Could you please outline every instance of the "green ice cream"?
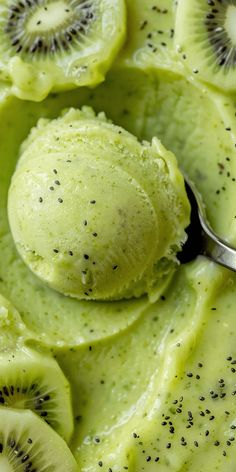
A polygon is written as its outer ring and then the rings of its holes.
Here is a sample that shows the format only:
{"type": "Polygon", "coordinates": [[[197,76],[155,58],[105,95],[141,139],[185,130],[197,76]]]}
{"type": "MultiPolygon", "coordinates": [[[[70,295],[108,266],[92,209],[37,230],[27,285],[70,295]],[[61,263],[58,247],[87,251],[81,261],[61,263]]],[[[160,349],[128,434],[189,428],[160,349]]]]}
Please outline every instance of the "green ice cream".
{"type": "Polygon", "coordinates": [[[185,229],[189,220],[189,206],[184,187],[184,183],[173,155],[165,149],[155,137],[151,143],[145,142],[141,143],[131,134],[107,120],[103,112],[96,116],[92,109],[83,107],[82,111],[71,109],[55,120],[41,119],[22,146],[20,158],[10,187],[8,206],[10,226],[18,251],[31,270],[50,286],[63,294],[82,299],[106,300],[137,297],[147,292],[154,300],[170,278],[177,265],[176,254],[185,239],[185,229]]]}

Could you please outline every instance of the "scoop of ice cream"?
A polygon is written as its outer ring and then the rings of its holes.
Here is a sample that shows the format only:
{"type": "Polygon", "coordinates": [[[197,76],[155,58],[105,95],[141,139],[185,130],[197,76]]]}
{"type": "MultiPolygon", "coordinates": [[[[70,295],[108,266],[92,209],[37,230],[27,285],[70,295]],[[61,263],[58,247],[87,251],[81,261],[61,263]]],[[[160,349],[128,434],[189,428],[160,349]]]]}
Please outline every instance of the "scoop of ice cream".
{"type": "Polygon", "coordinates": [[[189,220],[189,206],[182,177],[177,167],[175,157],[163,147],[155,137],[150,145],[146,142],[140,143],[133,135],[108,121],[103,113],[96,116],[92,109],[86,107],[81,110],[70,109],[57,119],[51,121],[42,119],[22,145],[20,158],[9,191],[8,209],[10,226],[17,249],[25,262],[33,272],[51,287],[66,295],[82,299],[106,300],[128,298],[146,293],[156,298],[177,265],[176,254],[185,238],[184,230],[189,220]]]}

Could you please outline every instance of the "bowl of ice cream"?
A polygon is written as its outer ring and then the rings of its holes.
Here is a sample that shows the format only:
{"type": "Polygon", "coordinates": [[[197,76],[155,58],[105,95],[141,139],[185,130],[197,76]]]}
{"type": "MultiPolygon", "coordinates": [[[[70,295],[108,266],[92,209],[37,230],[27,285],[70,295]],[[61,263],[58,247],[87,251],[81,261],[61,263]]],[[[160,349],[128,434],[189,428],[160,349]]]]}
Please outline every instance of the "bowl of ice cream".
{"type": "Polygon", "coordinates": [[[235,7],[233,3],[180,1],[178,6],[169,1],[152,2],[95,0],[88,2],[40,2],[2,3],[0,28],[7,37],[0,47],[1,82],[0,129],[0,470],[90,472],[151,471],[196,472],[233,471],[235,467],[236,393],[235,305],[236,275],[202,256],[182,265],[177,256],[186,238],[190,209],[180,168],[195,184],[205,203],[207,219],[215,232],[233,246],[236,242],[235,188],[236,183],[235,146],[236,139],[234,83],[228,66],[226,50],[214,51],[223,31],[234,38],[235,7]],[[202,55],[199,36],[192,35],[201,19],[207,30],[202,33],[205,46],[207,37],[218,62],[213,71],[209,50],[202,55]],[[216,43],[210,38],[213,33],[218,37],[216,43]]]}

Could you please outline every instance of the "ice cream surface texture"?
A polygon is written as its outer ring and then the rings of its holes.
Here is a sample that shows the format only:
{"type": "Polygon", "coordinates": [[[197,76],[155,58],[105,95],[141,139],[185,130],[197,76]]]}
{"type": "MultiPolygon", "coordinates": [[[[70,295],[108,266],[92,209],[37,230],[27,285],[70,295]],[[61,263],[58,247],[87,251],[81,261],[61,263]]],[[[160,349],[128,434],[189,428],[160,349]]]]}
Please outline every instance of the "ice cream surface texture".
{"type": "Polygon", "coordinates": [[[20,158],[9,190],[8,210],[11,229],[18,251],[29,268],[51,287],[64,294],[80,299],[109,300],[136,297],[146,293],[155,300],[163,286],[170,278],[177,265],[176,255],[186,237],[185,230],[189,220],[189,206],[182,177],[173,154],[167,151],[155,137],[151,143],[138,141],[136,137],[106,119],[103,113],[96,115],[91,108],[85,107],[80,110],[68,109],[58,118],[53,120],[41,119],[21,147],[20,158]]]}

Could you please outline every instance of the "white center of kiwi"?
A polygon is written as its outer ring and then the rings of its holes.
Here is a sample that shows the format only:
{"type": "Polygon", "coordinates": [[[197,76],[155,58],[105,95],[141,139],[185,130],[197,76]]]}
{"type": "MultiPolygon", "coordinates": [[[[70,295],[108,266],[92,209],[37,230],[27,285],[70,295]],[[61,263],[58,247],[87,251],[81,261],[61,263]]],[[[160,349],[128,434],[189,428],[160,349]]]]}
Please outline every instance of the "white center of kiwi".
{"type": "Polygon", "coordinates": [[[4,472],[12,472],[13,468],[12,467],[9,463],[8,459],[6,457],[2,456],[1,458],[0,456],[0,470],[4,472]]]}
{"type": "Polygon", "coordinates": [[[50,30],[56,30],[62,26],[66,20],[66,23],[70,17],[73,17],[73,12],[63,0],[59,0],[52,3],[48,3],[48,6],[43,5],[35,11],[29,19],[27,23],[27,29],[28,33],[33,33],[38,32],[40,33],[47,32],[50,30]]]}
{"type": "Polygon", "coordinates": [[[227,9],[225,24],[225,28],[234,46],[236,46],[236,6],[234,5],[229,5],[227,9]]]}

